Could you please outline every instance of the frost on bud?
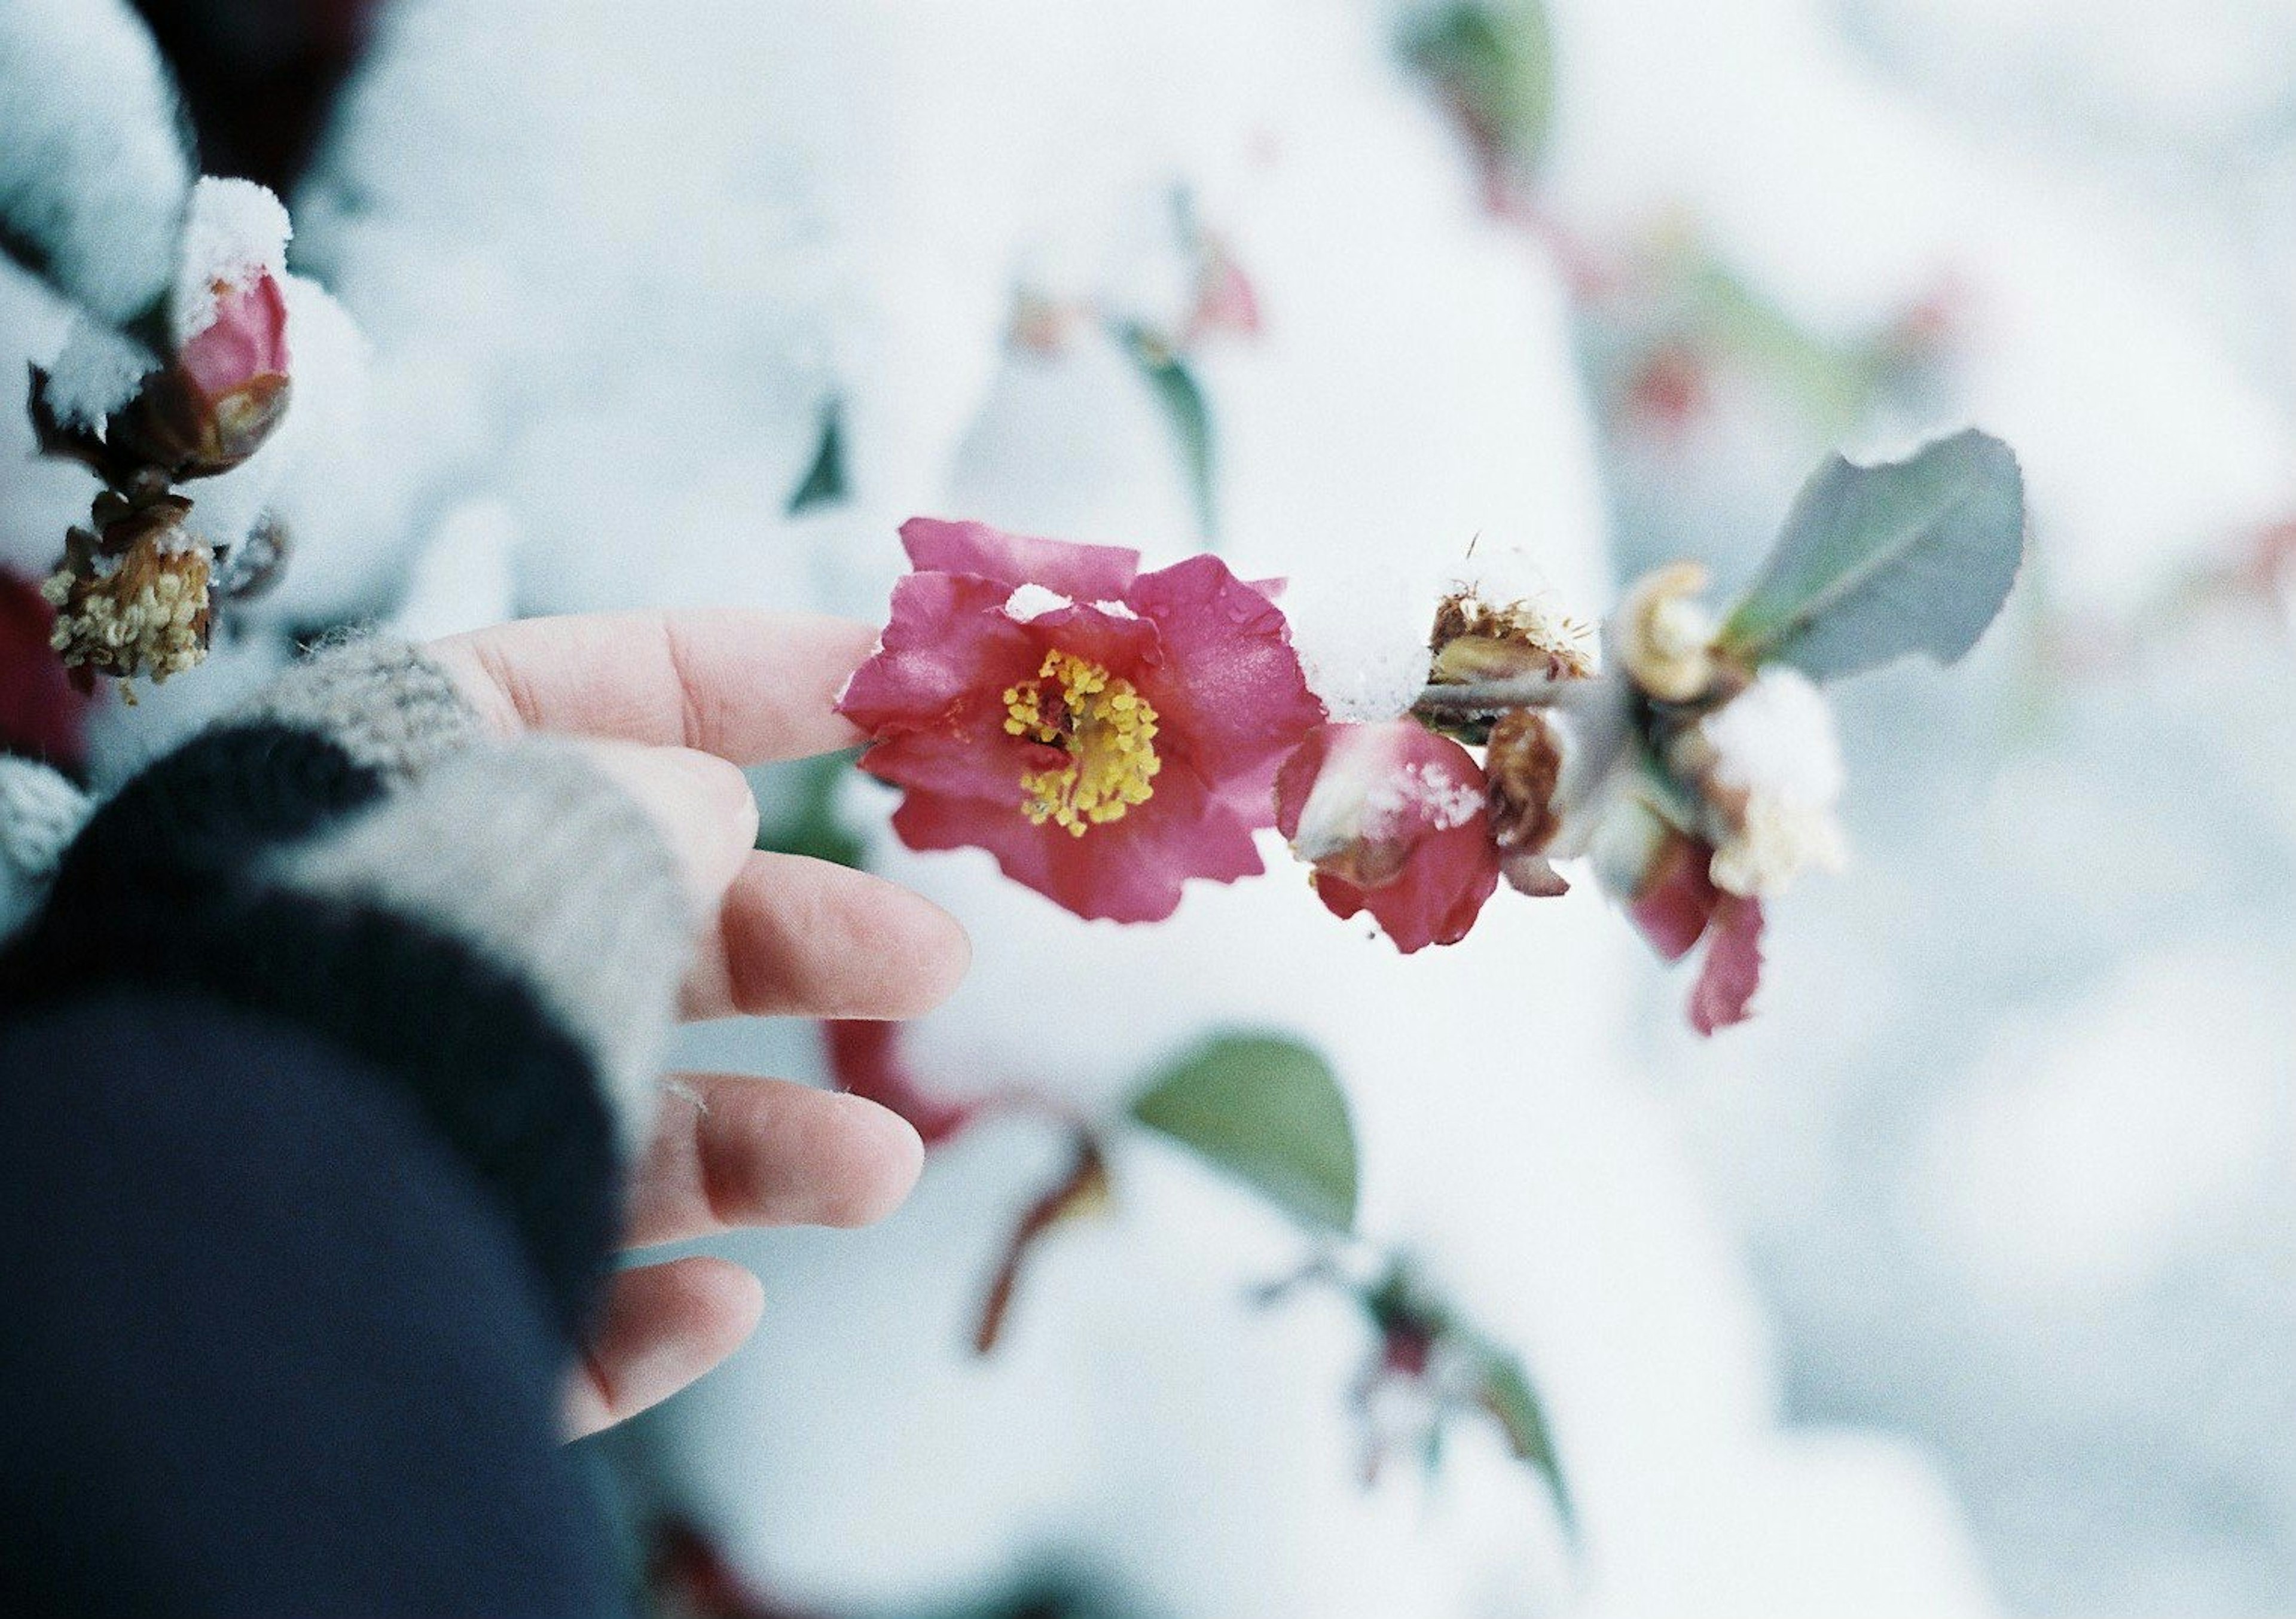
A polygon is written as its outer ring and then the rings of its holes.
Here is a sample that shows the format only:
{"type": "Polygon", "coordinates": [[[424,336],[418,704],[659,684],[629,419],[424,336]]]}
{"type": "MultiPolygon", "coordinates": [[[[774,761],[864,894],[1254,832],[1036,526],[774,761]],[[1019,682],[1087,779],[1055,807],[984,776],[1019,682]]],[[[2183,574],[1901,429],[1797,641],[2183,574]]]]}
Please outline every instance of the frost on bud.
{"type": "Polygon", "coordinates": [[[157,683],[201,662],[207,652],[210,624],[210,552],[184,524],[191,503],[177,495],[149,493],[134,501],[109,491],[98,498],[94,511],[102,530],[74,528],[68,536],[64,563],[43,584],[42,593],[57,610],[50,644],[83,690],[96,674],[127,679],[145,675],[157,683]]]}
{"type": "Polygon", "coordinates": [[[1276,782],[1277,825],[1300,857],[1314,867],[1313,882],[1325,905],[1342,919],[1367,911],[1403,953],[1464,937],[1500,875],[1484,773],[1463,747],[1408,719],[1376,724],[1329,724],[1316,729],[1285,763],[1276,782]]]}
{"type": "Polygon", "coordinates": [[[1671,748],[1675,768],[1701,793],[1715,850],[1711,876],[1720,889],[1751,897],[1783,892],[1805,869],[1838,870],[1845,859],[1844,839],[1833,812],[1846,774],[1829,705],[1814,683],[1798,671],[1779,664],[1765,669],[1744,691],[1684,732],[1671,748]]]}
{"type": "Polygon", "coordinates": [[[1690,703],[1708,695],[1716,684],[1718,666],[1712,649],[1719,626],[1702,599],[1708,585],[1708,570],[1694,562],[1676,563],[1646,575],[1629,590],[1613,622],[1618,651],[1634,683],[1652,699],[1666,703],[1690,703]]]}

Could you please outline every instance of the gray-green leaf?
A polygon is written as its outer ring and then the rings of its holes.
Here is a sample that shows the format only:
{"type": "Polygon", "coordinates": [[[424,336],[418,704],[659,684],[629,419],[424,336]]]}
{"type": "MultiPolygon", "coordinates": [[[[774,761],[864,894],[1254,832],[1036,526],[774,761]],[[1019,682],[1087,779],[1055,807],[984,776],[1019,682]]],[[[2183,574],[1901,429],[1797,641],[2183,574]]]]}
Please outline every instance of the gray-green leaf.
{"type": "Polygon", "coordinates": [[[1575,1533],[1575,1509],[1552,1439],[1542,1404],[1518,1356],[1484,1340],[1473,1344],[1481,1403],[1501,1425],[1514,1455],[1541,1475],[1550,1489],[1565,1532],[1575,1533]]]}
{"type": "Polygon", "coordinates": [[[1972,429],[1928,445],[1906,460],[1861,468],[1836,454],[1819,469],[1797,496],[1778,543],[1723,630],[1723,646],[1751,663],[1784,662],[1819,679],[1847,676],[1917,652],[1949,664],[1969,651],[1997,614],[2022,562],[2025,525],[2022,478],[2014,455],[2002,441],[1972,429]]]}
{"type": "Polygon", "coordinates": [[[1201,536],[1209,546],[1218,538],[1214,426],[1210,402],[1199,379],[1186,359],[1157,336],[1136,325],[1126,327],[1120,334],[1127,350],[1164,413],[1181,460],[1201,536]]]}
{"type": "Polygon", "coordinates": [[[1540,161],[1548,143],[1556,93],[1553,39],[1544,0],[1455,0],[1420,18],[1406,32],[1402,45],[1407,60],[1432,78],[1467,123],[1471,135],[1490,153],[1528,170],[1540,161]]]}
{"type": "Polygon", "coordinates": [[[1345,1100],[1328,1064],[1313,1049],[1279,1035],[1250,1034],[1215,1037],[1167,1070],[1131,1106],[1136,1121],[1176,1141],[1250,1185],[1305,1223],[1344,1231],[1352,1229],[1357,1196],[1357,1155],[1345,1100]]]}

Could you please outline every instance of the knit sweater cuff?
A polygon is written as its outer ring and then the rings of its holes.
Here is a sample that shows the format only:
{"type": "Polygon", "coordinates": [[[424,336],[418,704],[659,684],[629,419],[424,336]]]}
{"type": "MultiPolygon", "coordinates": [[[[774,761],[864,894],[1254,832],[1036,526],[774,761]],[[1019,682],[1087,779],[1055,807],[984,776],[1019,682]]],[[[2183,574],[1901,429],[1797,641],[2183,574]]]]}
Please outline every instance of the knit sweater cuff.
{"type": "Polygon", "coordinates": [[[387,789],[407,784],[439,763],[483,740],[483,724],[451,676],[415,647],[378,635],[338,641],[291,668],[223,723],[228,728],[275,725],[319,737],[340,749],[350,764],[376,774],[387,789]]]}
{"type": "Polygon", "coordinates": [[[361,817],[327,835],[283,850],[263,871],[265,880],[328,903],[365,905],[406,916],[533,987],[550,1019],[590,1057],[626,1150],[643,1145],[656,1100],[656,1070],[686,965],[693,925],[674,857],[644,811],[570,743],[532,738],[511,747],[473,750],[392,801],[389,813],[361,817]]]}

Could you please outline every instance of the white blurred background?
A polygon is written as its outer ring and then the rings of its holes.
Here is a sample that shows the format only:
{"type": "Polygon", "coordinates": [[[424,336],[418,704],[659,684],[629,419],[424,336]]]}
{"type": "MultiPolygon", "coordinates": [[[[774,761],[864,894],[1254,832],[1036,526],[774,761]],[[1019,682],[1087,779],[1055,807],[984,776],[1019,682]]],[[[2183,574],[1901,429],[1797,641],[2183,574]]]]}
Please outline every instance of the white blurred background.
{"type": "MultiPolygon", "coordinates": [[[[1289,873],[1193,897],[1167,927],[1085,925],[996,879],[985,857],[891,848],[873,789],[846,795],[880,867],[956,909],[980,945],[974,981],[912,1035],[920,1065],[957,1091],[1016,1076],[1093,1106],[1210,1027],[1272,1026],[1323,1049],[1347,1084],[1365,1157],[1366,1231],[1419,1257],[1458,1306],[1521,1353],[1553,1420],[1580,1518],[1574,1547],[1540,1484],[1470,1424],[1431,1480],[1404,1467],[1365,1487],[1349,1390],[1373,1343],[1363,1320],[1328,1296],[1253,1304],[1305,1252],[1292,1229],[1193,1164],[1144,1145],[1119,1164],[1117,1212],[1045,1246],[995,1356],[972,1354],[969,1323],[1005,1230],[1058,1165],[1059,1139],[1022,1120],[980,1129],[937,1156],[911,1208],[869,1234],[767,1234],[724,1245],[767,1277],[768,1325],[733,1363],[621,1437],[610,1458],[634,1510],[696,1525],[741,1573],[757,1614],[1072,1613],[1207,1615],[2247,1615],[2296,1610],[2296,4],[2258,0],[1488,0],[1543,44],[1552,115],[1497,173],[1406,41],[1450,7],[1438,0],[652,0],[153,4],[220,173],[271,165],[298,227],[291,264],[334,294],[363,338],[298,327],[299,445],[264,487],[297,544],[285,585],[246,612],[207,669],[87,722],[93,772],[111,780],[280,665],[300,634],[355,618],[430,634],[520,615],[645,603],[733,601],[879,615],[901,517],[924,511],[1177,555],[1205,544],[1199,488],[1170,412],[1117,332],[1181,327],[1207,240],[1248,280],[1258,316],[1187,350],[1208,412],[1216,538],[1240,573],[1292,576],[1303,628],[1343,649],[1412,628],[1468,544],[1525,552],[1584,613],[1606,610],[1620,575],[1683,554],[1742,577],[1822,453],[1890,449],[1973,421],[2014,445],[2028,473],[2035,555],[2003,621],[1964,667],[1871,675],[1841,691],[1854,864],[1776,908],[1759,1018],[1709,1043],[1680,1026],[1683,992],[1594,895],[1493,907],[1466,944],[1409,960],[1323,913],[1289,873]],[[839,490],[792,512],[833,423],[839,490]],[[308,143],[261,135],[302,86],[308,143]]],[[[8,413],[0,557],[38,572],[88,495],[8,413]]],[[[817,1077],[813,1030],[729,1024],[694,1032],[690,1058],[817,1077]]],[[[0,286],[0,344],[45,362],[62,341],[62,309],[12,271],[0,286]]]]}

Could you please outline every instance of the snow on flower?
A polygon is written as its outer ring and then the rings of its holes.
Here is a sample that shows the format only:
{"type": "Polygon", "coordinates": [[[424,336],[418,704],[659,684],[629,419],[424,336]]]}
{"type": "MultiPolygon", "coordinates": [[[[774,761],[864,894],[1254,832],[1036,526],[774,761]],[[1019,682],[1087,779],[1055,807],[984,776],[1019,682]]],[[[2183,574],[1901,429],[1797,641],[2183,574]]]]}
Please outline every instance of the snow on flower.
{"type": "Polygon", "coordinates": [[[169,319],[176,352],[171,364],[151,379],[115,430],[126,433],[129,447],[176,478],[215,476],[245,462],[268,438],[286,412],[290,389],[283,254],[289,231],[285,211],[269,192],[247,181],[205,179],[193,192],[169,319]]]}
{"type": "Polygon", "coordinates": [[[1792,667],[1773,665],[1742,692],[1688,730],[1676,746],[1681,769],[1701,786],[1714,834],[1713,880],[1725,891],[1743,896],[1783,892],[1804,869],[1838,870],[1845,857],[1844,841],[1833,811],[1846,776],[1830,707],[1814,683],[1792,667]]]}
{"type": "Polygon", "coordinates": [[[1464,747],[1408,719],[1379,724],[1331,724],[1317,728],[1284,765],[1276,785],[1277,824],[1299,856],[1314,867],[1313,882],[1325,905],[1342,919],[1367,911],[1406,954],[1431,944],[1451,944],[1464,936],[1497,884],[1499,863],[1488,813],[1485,773],[1464,747]]]}
{"type": "Polygon", "coordinates": [[[916,518],[901,529],[914,571],[898,583],[880,648],[850,681],[839,708],[873,739],[861,768],[906,790],[892,826],[912,848],[987,848],[1005,873],[1081,916],[1128,921],[1160,920],[1176,910],[1185,878],[1233,881],[1262,871],[1252,832],[1274,822],[1271,789],[1276,769],[1324,714],[1305,683],[1284,618],[1264,589],[1242,582],[1209,554],[1144,575],[1136,551],[1010,535],[982,524],[916,518]]]}

